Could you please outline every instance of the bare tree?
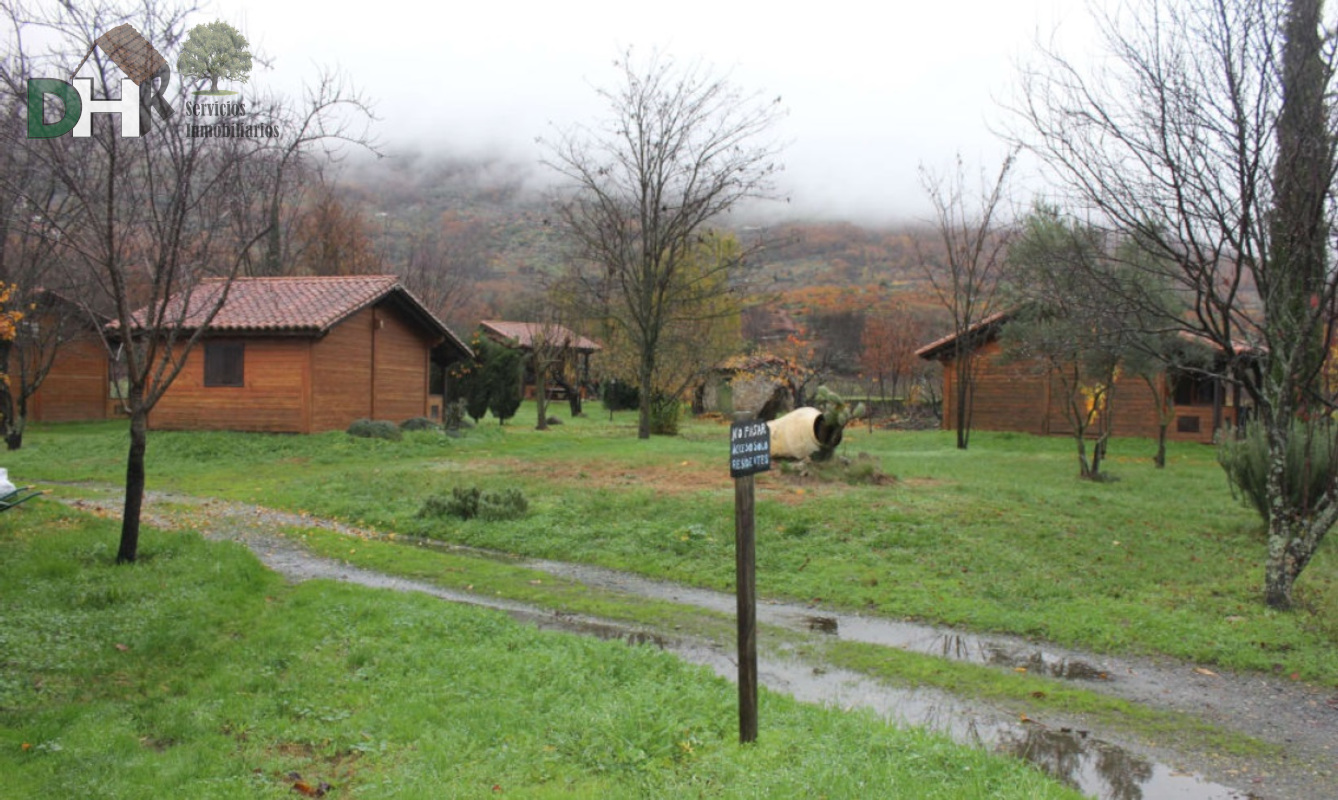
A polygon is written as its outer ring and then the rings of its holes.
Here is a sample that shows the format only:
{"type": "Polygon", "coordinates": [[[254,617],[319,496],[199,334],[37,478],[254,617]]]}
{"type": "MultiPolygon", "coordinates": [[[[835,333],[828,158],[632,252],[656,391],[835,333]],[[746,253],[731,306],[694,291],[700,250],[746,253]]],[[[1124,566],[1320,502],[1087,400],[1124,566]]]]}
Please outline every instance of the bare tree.
{"type": "Polygon", "coordinates": [[[993,310],[1008,239],[1007,223],[999,219],[1003,210],[1007,180],[1017,154],[1014,150],[1006,156],[992,181],[982,176],[978,192],[970,185],[960,154],[951,174],[944,176],[920,167],[921,182],[934,209],[934,225],[942,246],[942,263],[935,264],[922,252],[920,258],[937,299],[950,314],[954,339],[952,362],[954,384],[952,401],[957,448],[968,449],[977,363],[974,345],[969,336],[971,329],[993,310]]]}
{"type": "Polygon", "coordinates": [[[593,311],[636,349],[640,391],[639,438],[651,435],[651,405],[657,395],[669,402],[657,385],[668,331],[716,311],[714,300],[730,291],[729,274],[740,267],[740,259],[724,259],[706,266],[692,257],[711,223],[744,199],[771,195],[780,147],[766,138],[780,114],[779,98],[768,100],[744,93],[699,65],[683,67],[659,53],[638,65],[628,52],[617,64],[622,82],[614,88],[599,90],[609,114],[598,127],[576,127],[549,144],[547,163],[567,180],[567,189],[557,204],[556,217],[574,244],[579,260],[572,273],[593,311]]]}
{"type": "Polygon", "coordinates": [[[1016,109],[1020,123],[1016,138],[1037,154],[1087,215],[1135,240],[1151,256],[1137,260],[1140,268],[1158,271],[1152,284],[1172,286],[1189,306],[1188,314],[1165,314],[1154,324],[1203,338],[1228,364],[1222,377],[1240,382],[1267,433],[1268,552],[1265,570],[1265,601],[1277,608],[1290,607],[1294,582],[1338,517],[1338,480],[1330,473],[1317,493],[1297,488],[1310,477],[1288,473],[1285,462],[1289,446],[1307,454],[1333,436],[1333,427],[1315,413],[1298,423],[1298,410],[1333,407],[1320,379],[1322,362],[1331,345],[1338,273],[1327,267],[1333,229],[1329,200],[1334,180],[1332,125],[1333,53],[1323,47],[1321,4],[1318,0],[1128,0],[1095,18],[1108,53],[1097,72],[1088,72],[1050,47],[1025,74],[1016,109]]]}
{"type": "Polygon", "coordinates": [[[374,245],[371,228],[363,207],[352,193],[340,190],[339,184],[322,182],[314,191],[314,196],[297,217],[296,224],[288,233],[285,249],[290,254],[282,269],[284,274],[321,275],[371,275],[385,273],[386,266],[383,256],[374,245]]]}
{"type": "Polygon", "coordinates": [[[451,324],[469,327],[475,323],[459,318],[475,299],[474,282],[486,263],[489,249],[488,233],[485,225],[480,222],[460,219],[454,212],[444,212],[434,220],[413,221],[407,234],[408,250],[401,267],[397,271],[407,287],[434,313],[451,324]]]}
{"type": "Polygon", "coordinates": [[[305,85],[302,103],[296,106],[283,97],[270,95],[253,104],[253,110],[259,117],[269,120],[278,133],[247,166],[265,189],[245,201],[261,208],[268,217],[265,256],[255,261],[248,274],[278,275],[286,272],[291,262],[290,239],[301,218],[302,199],[312,184],[324,185],[322,170],[324,166],[338,159],[344,146],[364,149],[380,157],[379,145],[370,133],[370,125],[377,120],[370,101],[342,73],[322,68],[313,85],[305,85]]]}

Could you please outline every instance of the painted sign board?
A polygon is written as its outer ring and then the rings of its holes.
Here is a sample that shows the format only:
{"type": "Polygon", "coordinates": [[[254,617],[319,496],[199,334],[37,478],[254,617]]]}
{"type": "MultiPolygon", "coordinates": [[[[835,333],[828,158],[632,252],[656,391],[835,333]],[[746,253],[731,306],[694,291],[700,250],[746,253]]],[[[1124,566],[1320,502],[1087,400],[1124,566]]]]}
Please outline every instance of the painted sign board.
{"type": "Polygon", "coordinates": [[[743,422],[735,422],[730,425],[730,474],[733,479],[771,470],[770,430],[766,422],[761,420],[751,420],[743,422]]]}

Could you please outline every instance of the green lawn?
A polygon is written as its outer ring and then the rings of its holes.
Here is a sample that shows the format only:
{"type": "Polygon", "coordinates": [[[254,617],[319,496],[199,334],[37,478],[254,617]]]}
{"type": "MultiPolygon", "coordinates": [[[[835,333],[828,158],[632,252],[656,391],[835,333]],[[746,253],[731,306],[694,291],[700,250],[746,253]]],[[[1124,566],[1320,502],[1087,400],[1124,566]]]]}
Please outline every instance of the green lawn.
{"type": "MultiPolygon", "coordinates": [[[[320,581],[290,587],[238,545],[205,542],[196,535],[145,531],[137,564],[115,567],[115,524],[39,500],[0,519],[0,797],[95,797],[294,798],[294,783],[331,784],[331,797],[768,797],[1065,798],[1077,796],[1018,762],[952,744],[941,736],[892,728],[870,714],[819,709],[763,692],[764,733],[753,747],[736,743],[735,689],[728,683],[652,648],[537,631],[496,613],[409,595],[320,581]]],[[[29,455],[53,449],[71,431],[37,432],[29,455]]],[[[84,460],[113,434],[84,431],[84,460]]],[[[303,449],[315,442],[290,437],[279,442],[303,449]]]]}
{"type": "MultiPolygon", "coordinates": [[[[1080,481],[1069,439],[976,432],[970,451],[956,451],[950,434],[885,432],[851,428],[842,452],[869,452],[898,481],[887,486],[812,483],[775,471],[758,479],[758,588],[763,596],[796,598],[874,613],[1026,635],[1099,651],[1163,653],[1210,665],[1278,672],[1328,684],[1338,682],[1338,562],[1327,545],[1297,585],[1301,611],[1277,614],[1261,602],[1263,542],[1259,520],[1232,498],[1211,447],[1173,444],[1168,469],[1154,470],[1147,440],[1115,440],[1108,469],[1119,480],[1097,484],[1080,481]]],[[[722,423],[690,422],[680,437],[636,441],[633,416],[600,413],[542,432],[532,430],[533,408],[527,405],[517,420],[503,428],[490,421],[459,439],[415,433],[398,442],[353,439],[340,432],[312,436],[152,433],[148,453],[149,485],[338,517],[371,527],[530,555],[590,562],[728,590],[733,578],[733,493],[727,470],[726,429],[722,423]],[[510,523],[418,518],[425,497],[469,486],[523,489],[531,503],[527,517],[510,523]]],[[[8,455],[9,472],[20,480],[120,480],[126,440],[122,425],[34,427],[22,451],[8,455]]]]}

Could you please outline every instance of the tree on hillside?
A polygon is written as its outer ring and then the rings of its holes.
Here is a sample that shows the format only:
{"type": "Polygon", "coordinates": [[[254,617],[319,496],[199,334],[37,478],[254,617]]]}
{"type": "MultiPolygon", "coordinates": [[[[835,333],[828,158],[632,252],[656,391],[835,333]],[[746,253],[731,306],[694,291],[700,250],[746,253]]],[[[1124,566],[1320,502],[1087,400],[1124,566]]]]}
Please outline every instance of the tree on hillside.
{"type": "Polygon", "coordinates": [[[406,286],[431,311],[450,325],[470,326],[474,323],[464,319],[476,298],[476,282],[486,269],[491,248],[487,226],[480,222],[462,218],[457,212],[440,213],[435,219],[415,220],[409,223],[407,252],[396,270],[406,286]]]}
{"type": "Polygon", "coordinates": [[[1331,345],[1338,272],[1328,268],[1334,165],[1331,98],[1333,89],[1332,48],[1325,48],[1320,0],[1129,0],[1110,13],[1097,13],[1096,22],[1108,55],[1090,74],[1054,50],[1044,50],[1025,75],[1018,103],[1018,140],[1037,154],[1089,217],[1137,242],[1150,255],[1138,263],[1185,299],[1190,313],[1158,318],[1158,327],[1200,337],[1227,360],[1220,377],[1239,382],[1254,404],[1256,424],[1265,427],[1268,518],[1265,599],[1273,608],[1291,607],[1293,585],[1338,517],[1338,476],[1328,474],[1318,492],[1291,490],[1312,478],[1287,467],[1287,454],[1328,445],[1335,431],[1320,412],[1334,407],[1321,379],[1323,356],[1331,345]]]}
{"type": "Polygon", "coordinates": [[[245,203],[248,218],[262,212],[267,218],[266,248],[262,258],[253,260],[246,273],[251,276],[287,274],[294,254],[292,237],[305,209],[303,200],[310,188],[323,185],[323,167],[340,159],[344,147],[361,149],[380,157],[379,144],[370,132],[370,125],[377,120],[371,102],[341,73],[323,69],[313,84],[304,86],[302,102],[295,104],[284,97],[269,95],[247,104],[256,117],[270,122],[279,136],[264,140],[264,151],[245,166],[258,189],[239,201],[245,203]]]}
{"type": "Polygon", "coordinates": [[[249,51],[249,43],[243,35],[228,23],[220,21],[200,24],[190,29],[177,63],[178,72],[184,77],[210,82],[210,92],[217,92],[220,78],[242,83],[247,82],[252,68],[252,57],[249,51]]]}
{"type": "Polygon", "coordinates": [[[596,309],[589,317],[606,319],[637,352],[636,378],[641,389],[638,437],[651,435],[651,407],[662,366],[666,331],[701,317],[701,309],[729,290],[728,273],[739,268],[739,261],[722,261],[705,268],[684,270],[711,223],[745,199],[770,195],[779,148],[765,138],[779,117],[779,98],[771,102],[742,92],[698,65],[683,67],[659,53],[637,64],[628,52],[618,63],[620,84],[598,92],[607,105],[608,116],[596,127],[581,126],[563,133],[549,145],[547,163],[567,181],[557,206],[556,217],[579,257],[570,275],[596,309]]]}
{"type": "Polygon", "coordinates": [[[301,214],[292,233],[292,255],[286,271],[290,274],[313,275],[345,275],[382,274],[386,267],[372,240],[368,223],[359,204],[346,196],[342,198],[337,185],[323,185],[301,214]]]}
{"type": "Polygon", "coordinates": [[[896,304],[889,308],[871,312],[866,321],[861,341],[860,366],[877,384],[881,402],[886,407],[889,386],[893,397],[904,382],[908,383],[918,361],[914,351],[926,341],[924,322],[902,304],[896,304]]]}
{"type": "Polygon", "coordinates": [[[1008,177],[1014,162],[1015,152],[1006,156],[993,180],[982,178],[978,193],[969,184],[962,159],[958,155],[954,171],[946,176],[921,167],[921,181],[933,208],[935,231],[941,243],[941,259],[922,253],[921,263],[938,301],[949,314],[955,343],[952,355],[954,374],[953,408],[957,448],[966,450],[969,444],[977,362],[975,349],[967,334],[971,328],[992,311],[1006,251],[1008,228],[1002,216],[1008,177]]]}

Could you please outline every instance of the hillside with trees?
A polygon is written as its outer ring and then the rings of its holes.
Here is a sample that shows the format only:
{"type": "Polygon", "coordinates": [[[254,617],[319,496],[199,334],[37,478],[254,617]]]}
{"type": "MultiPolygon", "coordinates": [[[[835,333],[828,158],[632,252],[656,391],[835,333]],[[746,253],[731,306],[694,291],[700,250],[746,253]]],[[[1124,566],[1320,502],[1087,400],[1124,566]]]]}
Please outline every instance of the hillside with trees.
{"type": "MultiPolygon", "coordinates": [[[[517,317],[560,274],[569,254],[553,222],[553,207],[529,168],[512,162],[459,159],[412,152],[351,166],[334,183],[342,214],[356,213],[364,248],[374,255],[378,270],[399,272],[454,327],[470,330],[480,319],[517,317]]],[[[791,221],[764,227],[737,223],[733,232],[752,254],[738,281],[745,302],[744,337],[748,347],[775,351],[805,361],[824,376],[844,376],[877,384],[879,374],[889,395],[905,387],[899,381],[924,368],[906,353],[946,332],[947,325],[927,278],[925,262],[938,262],[940,245],[932,228],[919,223],[866,227],[847,222],[791,221]],[[748,320],[780,313],[793,325],[778,336],[751,329],[748,320]],[[901,355],[870,351],[873,330],[896,331],[903,341],[895,347],[901,355]]],[[[311,213],[319,212],[319,202],[311,202],[311,213]]]]}

